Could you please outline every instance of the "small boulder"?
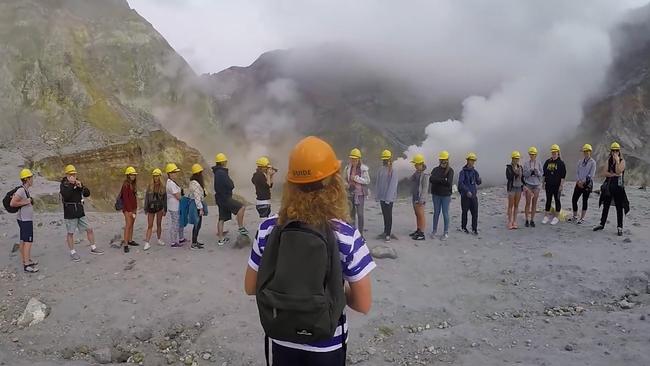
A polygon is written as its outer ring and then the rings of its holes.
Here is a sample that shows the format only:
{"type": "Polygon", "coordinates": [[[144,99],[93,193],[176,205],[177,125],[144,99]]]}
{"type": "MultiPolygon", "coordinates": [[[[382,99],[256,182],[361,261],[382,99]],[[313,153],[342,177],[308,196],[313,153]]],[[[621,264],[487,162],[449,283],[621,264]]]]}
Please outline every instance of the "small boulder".
{"type": "Polygon", "coordinates": [[[136,330],[134,335],[136,339],[143,342],[148,341],[153,337],[153,333],[151,329],[149,328],[141,328],[136,330]]]}
{"type": "Polygon", "coordinates": [[[628,310],[626,309],[631,309],[634,304],[624,299],[620,301],[619,300],[618,305],[619,305],[621,309],[628,310]]]}
{"type": "Polygon", "coordinates": [[[49,315],[51,310],[50,307],[35,298],[31,298],[28,303],[23,313],[17,321],[17,325],[21,327],[32,326],[37,324],[41,322],[49,315]]]}
{"type": "Polygon", "coordinates": [[[383,245],[379,245],[381,246],[376,246],[371,249],[371,253],[372,257],[379,259],[397,259],[398,257],[397,252],[391,247],[383,245]]]}
{"type": "Polygon", "coordinates": [[[107,347],[103,347],[94,351],[92,354],[93,358],[100,364],[108,364],[112,362],[112,354],[111,349],[107,347]]]}
{"type": "Polygon", "coordinates": [[[72,359],[73,358],[75,353],[73,349],[69,348],[66,348],[61,351],[62,357],[63,359],[68,360],[72,359]]]}

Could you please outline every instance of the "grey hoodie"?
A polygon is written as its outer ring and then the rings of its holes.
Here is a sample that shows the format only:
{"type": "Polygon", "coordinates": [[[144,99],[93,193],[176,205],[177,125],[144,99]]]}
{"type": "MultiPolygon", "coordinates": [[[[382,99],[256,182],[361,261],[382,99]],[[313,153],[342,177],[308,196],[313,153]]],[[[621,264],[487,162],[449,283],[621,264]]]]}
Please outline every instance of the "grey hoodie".
{"type": "Polygon", "coordinates": [[[525,185],[536,186],[541,186],[542,183],[543,171],[541,163],[537,159],[534,163],[529,160],[523,164],[523,177],[525,185]]]}
{"type": "Polygon", "coordinates": [[[376,184],[376,200],[385,202],[390,203],[395,201],[397,197],[398,177],[397,171],[394,169],[386,166],[382,166],[378,173],[376,184]]]}

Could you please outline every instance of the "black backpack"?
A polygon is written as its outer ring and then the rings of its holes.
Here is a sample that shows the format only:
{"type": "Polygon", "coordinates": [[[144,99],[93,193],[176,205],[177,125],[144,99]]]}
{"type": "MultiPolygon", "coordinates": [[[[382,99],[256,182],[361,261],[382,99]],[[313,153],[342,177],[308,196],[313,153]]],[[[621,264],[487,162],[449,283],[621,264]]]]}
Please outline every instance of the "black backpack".
{"type": "Polygon", "coordinates": [[[276,226],[270,235],[266,245],[258,271],[256,297],[261,323],[268,338],[302,344],[324,341],[333,338],[340,321],[346,302],[343,276],[337,240],[331,228],[320,230],[296,221],[292,221],[283,226],[276,226]]]}
{"type": "MultiPolygon", "coordinates": [[[[12,207],[11,204],[12,197],[14,196],[18,189],[19,189],[23,186],[18,186],[8,192],[3,199],[3,205],[5,209],[8,213],[17,213],[20,209],[20,207],[12,207]]],[[[28,199],[30,194],[26,192],[28,199]]]]}

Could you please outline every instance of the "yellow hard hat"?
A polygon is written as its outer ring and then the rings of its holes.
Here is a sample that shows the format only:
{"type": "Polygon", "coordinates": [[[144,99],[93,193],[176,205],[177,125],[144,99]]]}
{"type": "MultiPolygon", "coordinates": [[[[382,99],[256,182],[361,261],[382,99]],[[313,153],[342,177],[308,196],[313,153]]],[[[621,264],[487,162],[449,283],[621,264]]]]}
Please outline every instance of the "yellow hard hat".
{"type": "Polygon", "coordinates": [[[388,150],[383,150],[381,154],[381,160],[388,160],[392,159],[392,152],[388,150]]]}
{"type": "Polygon", "coordinates": [[[349,156],[350,158],[361,159],[362,155],[361,156],[361,151],[357,148],[355,148],[350,151],[349,156]]]}
{"type": "Polygon", "coordinates": [[[448,160],[450,155],[448,151],[441,151],[438,156],[439,160],[448,160]]]}
{"type": "Polygon", "coordinates": [[[175,163],[168,163],[165,168],[165,171],[167,174],[172,173],[179,172],[180,170],[175,163]]]}
{"type": "Polygon", "coordinates": [[[191,170],[192,174],[196,174],[202,172],[204,170],[202,166],[199,164],[193,164],[191,168],[191,170]]]}
{"type": "Polygon", "coordinates": [[[560,148],[559,145],[555,144],[551,145],[550,151],[553,152],[560,152],[560,148]]]}
{"type": "Polygon", "coordinates": [[[528,153],[531,155],[537,155],[538,153],[538,151],[536,147],[533,146],[528,149],[528,153]]]}
{"type": "Polygon", "coordinates": [[[586,145],[583,145],[582,150],[584,152],[589,151],[589,152],[593,151],[592,145],[588,144],[584,144],[586,145]]]}
{"type": "Polygon", "coordinates": [[[475,153],[471,152],[466,156],[466,160],[470,160],[475,161],[477,160],[477,155],[475,153]]]}
{"type": "Polygon", "coordinates": [[[29,178],[33,176],[33,173],[28,169],[22,169],[20,172],[20,180],[29,178]]]}
{"type": "Polygon", "coordinates": [[[159,169],[157,168],[152,171],[152,176],[160,176],[162,175],[162,171],[159,169]]]}
{"type": "Polygon", "coordinates": [[[514,159],[520,159],[521,157],[521,155],[519,151],[513,151],[511,154],[511,158],[514,159]]]}
{"type": "Polygon", "coordinates": [[[267,167],[270,165],[270,161],[267,157],[263,156],[256,160],[256,165],[259,167],[267,167]]]}
{"type": "Polygon", "coordinates": [[[425,159],[423,155],[421,154],[416,154],[413,158],[411,162],[414,164],[423,164],[425,163],[425,159]]]}
{"type": "Polygon", "coordinates": [[[621,147],[619,143],[617,142],[613,142],[610,147],[610,150],[615,151],[617,151],[621,149],[621,147]]]}
{"type": "Polygon", "coordinates": [[[125,171],[125,175],[137,175],[137,172],[135,168],[130,166],[128,167],[127,167],[125,171]]]}
{"type": "Polygon", "coordinates": [[[76,168],[72,165],[67,165],[64,169],[65,174],[77,174],[76,168]]]}
{"type": "Polygon", "coordinates": [[[223,153],[218,153],[215,158],[215,162],[217,163],[221,163],[229,161],[228,160],[227,156],[223,153]]]}

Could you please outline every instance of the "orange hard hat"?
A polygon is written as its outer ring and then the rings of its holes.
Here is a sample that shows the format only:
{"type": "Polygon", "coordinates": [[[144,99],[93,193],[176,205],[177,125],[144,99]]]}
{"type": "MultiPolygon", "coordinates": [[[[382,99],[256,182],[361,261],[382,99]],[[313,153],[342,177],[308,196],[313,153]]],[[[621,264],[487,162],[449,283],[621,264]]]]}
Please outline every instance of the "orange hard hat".
{"type": "Polygon", "coordinates": [[[290,155],[287,180],[292,183],[301,184],[315,183],[335,174],[339,171],[341,164],[331,146],[326,142],[314,136],[309,136],[300,141],[294,148],[290,155]]]}

